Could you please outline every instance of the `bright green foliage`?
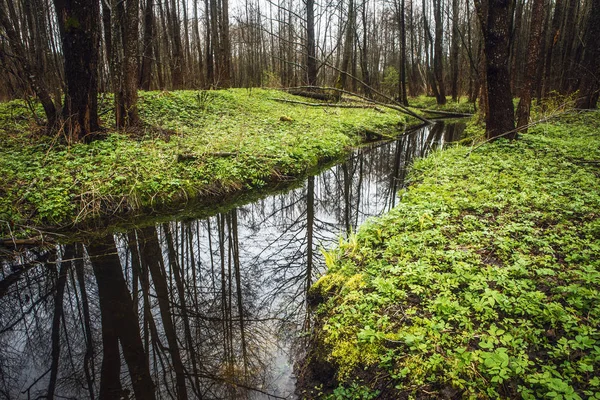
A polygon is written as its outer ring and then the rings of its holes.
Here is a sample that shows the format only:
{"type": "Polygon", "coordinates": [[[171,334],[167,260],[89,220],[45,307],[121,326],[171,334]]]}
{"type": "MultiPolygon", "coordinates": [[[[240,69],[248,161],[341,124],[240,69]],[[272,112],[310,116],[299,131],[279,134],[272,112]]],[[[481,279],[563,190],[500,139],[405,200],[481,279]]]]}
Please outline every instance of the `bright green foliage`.
{"type": "MultiPolygon", "coordinates": [[[[397,134],[406,121],[403,116],[393,112],[382,114],[370,109],[344,109],[309,107],[277,102],[270,98],[305,100],[277,91],[236,89],[220,91],[140,92],[140,116],[145,123],[155,128],[142,131],[135,139],[123,133],[109,132],[106,139],[87,144],[63,145],[57,138],[37,137],[31,134],[33,125],[24,103],[16,101],[0,104],[0,220],[22,225],[44,226],[76,223],[127,212],[136,213],[175,204],[203,195],[217,195],[247,189],[264,187],[267,183],[304,174],[322,161],[339,158],[364,139],[366,131],[389,135],[397,134]],[[164,129],[166,134],[157,134],[156,126],[164,129]]],[[[0,222],[0,234],[7,234],[7,222],[0,222]]],[[[106,113],[104,125],[109,127],[113,118],[106,113]]]]}
{"type": "Polygon", "coordinates": [[[421,96],[409,98],[409,104],[411,107],[420,108],[440,110],[450,111],[462,113],[474,113],[474,104],[469,102],[467,97],[461,97],[455,102],[448,95],[446,104],[441,106],[437,104],[435,97],[422,95],[421,96]]]}
{"type": "Polygon", "coordinates": [[[402,202],[387,215],[368,221],[351,241],[327,253],[335,261],[328,272],[314,287],[326,299],[317,309],[318,337],[328,350],[327,358],[339,367],[340,387],[347,388],[359,385],[387,391],[387,397],[440,398],[457,395],[463,398],[588,399],[600,397],[600,220],[600,116],[592,113],[565,117],[555,123],[538,125],[516,142],[502,140],[483,146],[467,156],[469,148],[460,146],[437,152],[414,164],[411,187],[401,194],[402,202]]]}

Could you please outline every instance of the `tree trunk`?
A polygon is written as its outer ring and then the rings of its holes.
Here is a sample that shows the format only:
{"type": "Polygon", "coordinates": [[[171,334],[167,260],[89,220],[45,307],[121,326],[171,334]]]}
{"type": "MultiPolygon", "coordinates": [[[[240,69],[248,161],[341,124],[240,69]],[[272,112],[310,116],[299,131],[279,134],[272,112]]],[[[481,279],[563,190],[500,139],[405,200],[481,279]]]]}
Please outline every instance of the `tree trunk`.
{"type": "MultiPolygon", "coordinates": [[[[545,13],[544,6],[544,0],[533,0],[532,16],[530,28],[530,35],[528,49],[528,58],[525,73],[525,80],[523,85],[517,110],[517,127],[520,128],[524,127],[528,124],[530,112],[532,95],[540,58],[540,49],[542,38],[542,30],[545,13]]],[[[527,128],[522,129],[525,133],[527,128]]]]}
{"type": "Polygon", "coordinates": [[[343,56],[341,66],[341,72],[339,76],[339,86],[342,90],[347,88],[347,79],[351,61],[353,50],[354,39],[355,21],[355,13],[354,0],[349,0],[348,5],[348,17],[346,25],[345,38],[344,43],[343,56]]]}
{"type": "Polygon", "coordinates": [[[120,368],[121,360],[117,339],[119,340],[128,369],[136,399],[155,399],[154,387],[141,338],[138,320],[133,313],[134,307],[132,298],[124,278],[117,250],[111,237],[106,237],[104,243],[96,242],[87,248],[92,260],[92,264],[98,287],[98,294],[102,319],[102,333],[104,349],[104,355],[102,367],[100,398],[119,398],[114,395],[120,388],[120,377],[118,372],[120,368]]]}
{"type": "Polygon", "coordinates": [[[65,120],[64,128],[70,141],[80,141],[86,138],[90,134],[99,130],[98,107],[98,81],[97,77],[99,38],[99,3],[95,1],[90,2],[82,0],[54,0],[58,24],[61,37],[67,90],[63,116],[65,120]]]}
{"type": "Polygon", "coordinates": [[[140,74],[140,89],[147,91],[150,90],[152,77],[153,46],[154,24],[153,4],[154,0],[147,0],[144,10],[144,22],[143,45],[142,58],[140,74]]]}
{"type": "Polygon", "coordinates": [[[166,336],[176,378],[176,391],[178,400],[185,400],[188,398],[185,378],[186,374],[182,360],[175,328],[170,307],[170,299],[164,267],[162,259],[161,247],[158,241],[157,233],[154,227],[149,227],[142,230],[143,245],[141,249],[142,261],[149,269],[158,302],[163,327],[166,336]]]}
{"type": "Polygon", "coordinates": [[[113,44],[114,55],[118,71],[114,71],[122,78],[116,80],[115,91],[115,108],[116,124],[117,128],[125,128],[135,126],[139,124],[139,118],[137,104],[138,96],[137,92],[138,80],[138,49],[139,17],[139,1],[133,0],[125,3],[119,2],[113,10],[117,17],[112,19],[117,25],[113,31],[114,34],[121,34],[121,40],[113,44]],[[117,52],[116,45],[122,44],[122,51],[117,52]]]}
{"type": "Polygon", "coordinates": [[[314,0],[306,0],[306,9],[307,39],[307,82],[309,86],[316,86],[317,80],[317,68],[316,55],[314,11],[314,0]]]}
{"type": "Polygon", "coordinates": [[[587,29],[584,43],[586,44],[584,52],[583,62],[581,67],[579,87],[579,97],[576,103],[577,108],[594,109],[597,107],[600,87],[600,27],[600,7],[594,4],[591,6],[591,13],[588,20],[587,29]]]}
{"type": "Polygon", "coordinates": [[[169,34],[172,42],[171,73],[173,89],[178,90],[183,88],[183,54],[181,38],[181,32],[177,10],[177,8],[174,0],[170,0],[170,6],[167,5],[167,21],[169,29],[169,34]]]}
{"type": "Polygon", "coordinates": [[[363,29],[362,46],[360,56],[360,61],[362,77],[363,82],[365,83],[364,90],[366,96],[368,97],[372,96],[369,88],[372,86],[371,79],[368,68],[368,38],[367,34],[368,30],[367,9],[368,2],[364,0],[362,2],[362,17],[363,29]]]}
{"type": "Polygon", "coordinates": [[[434,9],[435,29],[434,54],[434,72],[437,89],[436,97],[437,99],[437,104],[442,105],[446,104],[445,88],[443,72],[443,26],[442,7],[441,0],[433,0],[434,9]]]}
{"type": "MultiPolygon", "coordinates": [[[[68,267],[70,262],[63,261],[60,264],[56,286],[56,292],[54,298],[54,311],[52,323],[51,338],[51,368],[47,394],[47,398],[54,399],[56,384],[58,373],[60,357],[60,322],[63,316],[63,309],[64,295],[66,284],[68,267]]],[[[65,252],[63,255],[65,259],[71,259],[73,254],[73,245],[69,245],[65,247],[65,252]]]]}
{"type": "Polygon", "coordinates": [[[460,36],[459,27],[459,0],[452,0],[452,26],[451,59],[451,93],[453,101],[458,101],[459,95],[459,34],[460,36]]]}
{"type": "MultiPolygon", "coordinates": [[[[491,139],[501,136],[511,139],[516,138],[514,122],[514,111],[510,86],[510,76],[508,67],[510,47],[509,39],[510,29],[510,18],[509,13],[511,0],[487,0],[487,16],[483,18],[482,22],[486,63],[488,112],[486,116],[486,136],[491,139]]],[[[477,2],[480,19],[483,15],[481,3],[477,2]]]]}
{"type": "Polygon", "coordinates": [[[227,88],[231,86],[231,72],[232,68],[231,61],[231,49],[229,33],[229,11],[228,0],[221,0],[221,5],[220,9],[221,13],[219,20],[220,41],[219,52],[221,67],[221,74],[222,87],[227,88]]]}

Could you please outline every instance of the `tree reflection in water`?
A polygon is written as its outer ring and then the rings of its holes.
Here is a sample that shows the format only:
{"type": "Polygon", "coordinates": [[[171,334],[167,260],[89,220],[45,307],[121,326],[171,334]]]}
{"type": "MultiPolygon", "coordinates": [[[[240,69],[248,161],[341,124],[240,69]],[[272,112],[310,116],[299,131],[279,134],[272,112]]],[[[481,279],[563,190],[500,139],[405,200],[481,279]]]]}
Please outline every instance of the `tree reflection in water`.
{"type": "Polygon", "coordinates": [[[356,150],[346,162],[308,179],[304,186],[204,219],[171,222],[50,249],[36,249],[2,259],[2,278],[0,285],[0,398],[48,398],[229,399],[293,398],[294,384],[290,350],[301,329],[309,329],[305,300],[306,289],[324,271],[318,248],[333,246],[340,236],[356,229],[366,218],[387,211],[396,204],[396,192],[404,185],[407,163],[437,145],[457,139],[462,132],[453,125],[438,124],[416,130],[397,141],[356,150]]]}

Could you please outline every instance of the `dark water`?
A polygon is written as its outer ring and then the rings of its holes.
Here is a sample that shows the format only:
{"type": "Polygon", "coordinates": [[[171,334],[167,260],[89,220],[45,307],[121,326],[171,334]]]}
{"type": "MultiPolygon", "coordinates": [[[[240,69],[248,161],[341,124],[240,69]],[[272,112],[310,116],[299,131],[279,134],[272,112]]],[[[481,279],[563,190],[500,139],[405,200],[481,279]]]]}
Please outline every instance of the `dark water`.
{"type": "Polygon", "coordinates": [[[170,222],[113,234],[101,239],[90,239],[82,243],[30,250],[20,254],[1,254],[0,293],[0,397],[9,399],[50,397],[80,399],[84,398],[245,399],[294,398],[293,359],[302,352],[302,333],[307,327],[305,292],[324,270],[320,247],[328,248],[371,216],[378,215],[395,206],[397,191],[404,185],[407,163],[439,145],[459,138],[465,125],[440,123],[413,131],[397,141],[356,150],[347,161],[306,180],[304,186],[202,219],[170,222]]]}

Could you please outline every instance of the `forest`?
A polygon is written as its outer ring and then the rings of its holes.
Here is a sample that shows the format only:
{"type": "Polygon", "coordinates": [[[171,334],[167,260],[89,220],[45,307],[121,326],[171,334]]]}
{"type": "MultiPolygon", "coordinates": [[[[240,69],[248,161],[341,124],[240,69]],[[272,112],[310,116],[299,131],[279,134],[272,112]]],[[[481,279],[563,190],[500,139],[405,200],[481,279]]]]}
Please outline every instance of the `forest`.
{"type": "Polygon", "coordinates": [[[2,1],[0,18],[3,31],[1,65],[6,77],[0,88],[0,97],[5,99],[35,97],[42,103],[49,128],[61,126],[74,141],[99,130],[97,93],[114,93],[114,125],[120,129],[140,124],[137,106],[137,90],[213,89],[235,87],[273,87],[326,86],[409,105],[408,96],[429,95],[440,105],[446,104],[448,94],[455,102],[464,95],[473,103],[478,101],[486,116],[488,135],[498,135],[514,129],[512,97],[520,98],[516,118],[518,128],[528,125],[531,100],[577,92],[577,107],[593,109],[597,101],[597,68],[600,56],[599,44],[600,15],[592,0],[420,1],[395,0],[391,1],[361,0],[316,2],[272,1],[240,1],[229,4],[228,0],[110,1],[2,1]]]}
{"type": "Polygon", "coordinates": [[[600,112],[600,5],[591,0],[0,0],[0,343],[0,399],[98,399],[600,399],[600,112]]]}

